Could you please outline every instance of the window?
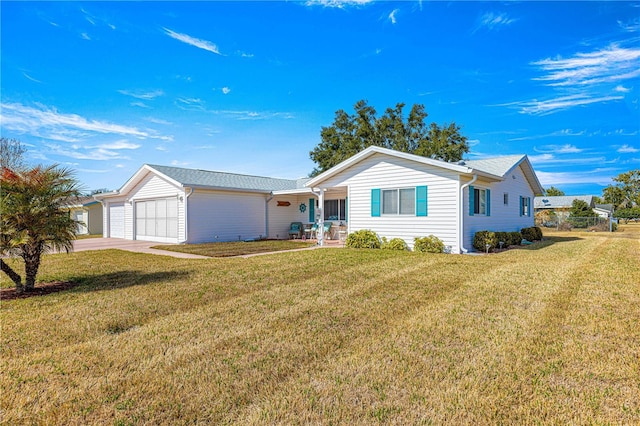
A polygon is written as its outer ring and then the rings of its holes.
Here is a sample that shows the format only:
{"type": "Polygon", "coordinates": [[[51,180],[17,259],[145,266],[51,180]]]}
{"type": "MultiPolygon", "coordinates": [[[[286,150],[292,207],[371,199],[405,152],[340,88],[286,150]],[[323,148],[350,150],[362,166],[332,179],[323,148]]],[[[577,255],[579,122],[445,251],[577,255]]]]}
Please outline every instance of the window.
{"type": "Polygon", "coordinates": [[[405,188],[403,189],[398,189],[382,190],[382,214],[389,215],[393,214],[408,215],[415,215],[415,188],[405,188]]]}
{"type": "Polygon", "coordinates": [[[523,216],[530,216],[530,197],[520,197],[521,204],[520,207],[520,215],[523,216]]]}
{"type": "Polygon", "coordinates": [[[509,195],[508,193],[504,193],[503,196],[503,204],[506,206],[508,206],[509,202],[509,195]]]}
{"type": "Polygon", "coordinates": [[[486,190],[474,188],[474,214],[486,215],[486,190]]]}
{"type": "Polygon", "coordinates": [[[481,215],[490,216],[490,211],[491,197],[489,189],[479,189],[469,185],[469,215],[472,216],[476,215],[481,215]]]}
{"type": "Polygon", "coordinates": [[[413,215],[423,217],[428,216],[428,186],[418,186],[411,188],[387,189],[382,190],[378,188],[371,188],[371,217],[377,217],[384,215],[413,215]]]}
{"type": "Polygon", "coordinates": [[[337,199],[333,200],[324,200],[324,220],[346,220],[346,203],[345,199],[337,199]]]}

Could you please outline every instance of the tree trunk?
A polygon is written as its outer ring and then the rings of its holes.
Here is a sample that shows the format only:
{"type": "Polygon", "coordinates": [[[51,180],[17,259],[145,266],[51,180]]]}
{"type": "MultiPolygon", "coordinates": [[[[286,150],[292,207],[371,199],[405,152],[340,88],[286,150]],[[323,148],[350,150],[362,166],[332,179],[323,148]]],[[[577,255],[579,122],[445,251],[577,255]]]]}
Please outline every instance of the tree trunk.
{"type": "Polygon", "coordinates": [[[3,259],[0,259],[0,269],[9,276],[9,277],[14,283],[16,287],[16,291],[20,293],[24,291],[24,287],[22,283],[21,277],[7,264],[5,263],[3,259]]]}
{"type": "Polygon", "coordinates": [[[40,265],[42,250],[39,245],[34,247],[32,245],[31,247],[27,246],[23,251],[22,256],[25,263],[25,280],[24,291],[32,291],[35,287],[35,283],[38,270],[40,265]]]}

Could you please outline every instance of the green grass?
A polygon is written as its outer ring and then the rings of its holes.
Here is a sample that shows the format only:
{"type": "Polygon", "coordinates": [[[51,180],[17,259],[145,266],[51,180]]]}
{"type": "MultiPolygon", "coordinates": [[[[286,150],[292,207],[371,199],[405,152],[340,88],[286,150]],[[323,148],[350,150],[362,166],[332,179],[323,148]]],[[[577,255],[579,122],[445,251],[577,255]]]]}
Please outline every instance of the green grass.
{"type": "Polygon", "coordinates": [[[173,245],[160,245],[152,247],[157,249],[187,253],[213,257],[228,257],[270,252],[293,250],[311,247],[317,244],[314,242],[308,242],[300,240],[260,240],[262,241],[209,243],[197,244],[173,245]]]}
{"type": "Polygon", "coordinates": [[[87,252],[45,257],[41,280],[76,280],[80,285],[67,292],[1,303],[0,314],[1,333],[0,404],[4,424],[435,424],[640,424],[640,288],[639,235],[637,231],[617,234],[556,234],[549,240],[526,248],[487,256],[435,255],[377,250],[311,250],[248,258],[192,260],[117,251],[87,252]]]}

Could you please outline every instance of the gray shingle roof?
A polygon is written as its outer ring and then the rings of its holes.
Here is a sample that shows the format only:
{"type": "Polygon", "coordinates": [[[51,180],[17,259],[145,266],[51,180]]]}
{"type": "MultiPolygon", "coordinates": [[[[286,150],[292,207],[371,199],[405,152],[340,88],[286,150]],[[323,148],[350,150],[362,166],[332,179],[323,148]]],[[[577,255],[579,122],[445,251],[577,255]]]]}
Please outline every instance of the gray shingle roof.
{"type": "Polygon", "coordinates": [[[588,195],[583,196],[547,196],[535,197],[534,202],[534,208],[538,209],[541,208],[571,208],[574,200],[578,199],[586,202],[590,207],[594,207],[593,200],[594,196],[588,195]]]}
{"type": "Polygon", "coordinates": [[[184,186],[191,186],[248,190],[266,192],[281,190],[287,190],[303,188],[307,179],[300,179],[294,180],[256,176],[214,171],[201,170],[157,165],[147,165],[184,186]]]}
{"type": "Polygon", "coordinates": [[[522,155],[513,155],[509,156],[504,156],[475,160],[465,160],[464,165],[479,171],[502,177],[506,174],[517,164],[521,161],[524,156],[522,155]]]}

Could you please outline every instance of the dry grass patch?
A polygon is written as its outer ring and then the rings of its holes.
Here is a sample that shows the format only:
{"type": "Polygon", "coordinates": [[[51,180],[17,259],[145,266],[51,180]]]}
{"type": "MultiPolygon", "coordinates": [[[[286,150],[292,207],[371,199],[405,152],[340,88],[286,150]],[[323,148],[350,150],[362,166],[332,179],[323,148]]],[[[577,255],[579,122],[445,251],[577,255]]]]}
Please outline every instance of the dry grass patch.
{"type": "Polygon", "coordinates": [[[215,259],[199,261],[111,251],[47,256],[43,266],[43,280],[76,280],[80,285],[64,293],[2,303],[2,367],[0,375],[2,421],[8,424],[41,423],[183,424],[200,423],[276,424],[376,424],[599,423],[632,424],[640,422],[640,339],[636,329],[640,321],[640,267],[637,259],[638,239],[587,236],[577,238],[555,237],[543,244],[490,256],[429,255],[367,250],[315,250],[244,259],[215,259]]]}

